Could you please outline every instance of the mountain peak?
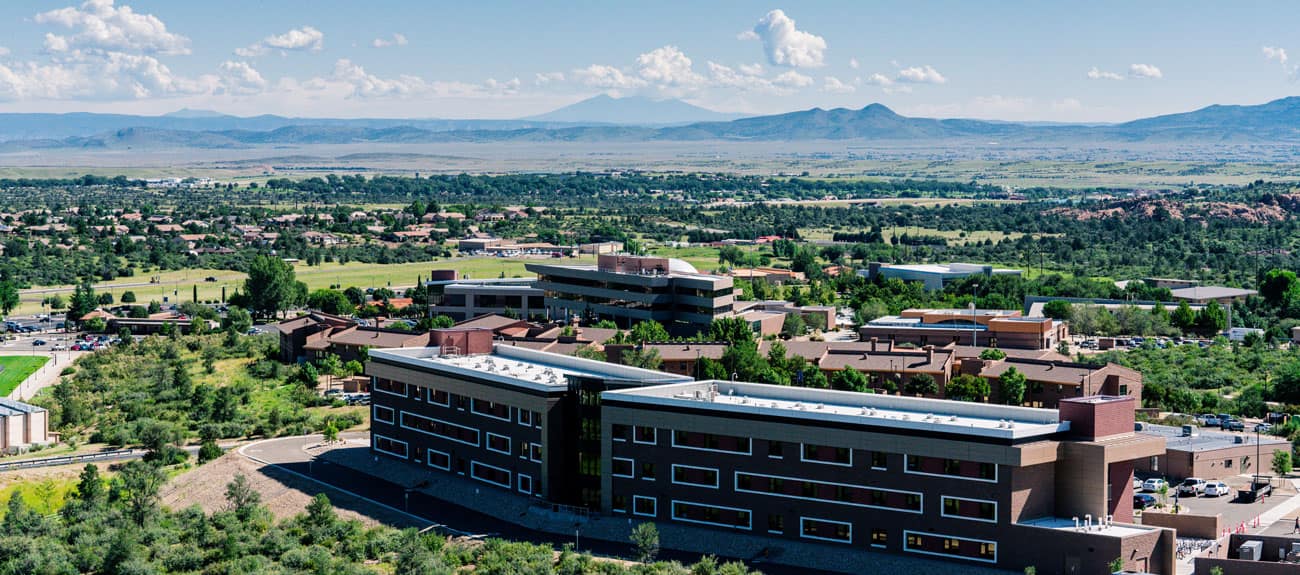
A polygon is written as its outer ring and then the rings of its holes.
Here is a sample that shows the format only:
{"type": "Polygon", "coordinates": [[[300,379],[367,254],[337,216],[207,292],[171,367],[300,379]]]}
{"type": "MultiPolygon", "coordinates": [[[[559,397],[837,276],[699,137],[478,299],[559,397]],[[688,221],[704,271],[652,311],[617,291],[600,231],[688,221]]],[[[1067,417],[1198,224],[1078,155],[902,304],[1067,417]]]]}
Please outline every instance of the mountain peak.
{"type": "Polygon", "coordinates": [[[179,110],[165,114],[164,117],[193,119],[198,118],[216,118],[225,117],[228,115],[214,111],[197,109],[183,108],[179,110]]]}

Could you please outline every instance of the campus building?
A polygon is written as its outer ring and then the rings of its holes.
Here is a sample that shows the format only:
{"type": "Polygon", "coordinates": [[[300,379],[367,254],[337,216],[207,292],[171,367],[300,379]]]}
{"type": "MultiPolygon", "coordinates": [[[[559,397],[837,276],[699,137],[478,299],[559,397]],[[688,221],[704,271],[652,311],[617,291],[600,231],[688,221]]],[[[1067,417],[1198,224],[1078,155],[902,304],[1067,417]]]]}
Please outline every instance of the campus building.
{"type": "Polygon", "coordinates": [[[872,338],[921,346],[928,345],[945,346],[949,344],[1006,348],[1051,350],[1070,336],[1067,322],[1044,317],[1023,317],[1019,310],[908,309],[895,316],[886,316],[872,320],[859,328],[860,339],[867,340],[872,338]]]}
{"type": "Polygon", "coordinates": [[[859,274],[869,279],[880,278],[884,280],[897,279],[907,282],[922,282],[925,288],[932,291],[941,290],[951,282],[973,276],[1012,275],[1020,276],[1022,270],[998,268],[988,265],[964,263],[936,264],[900,264],[870,263],[867,270],[860,270],[859,274]]]}
{"type": "Polygon", "coordinates": [[[734,287],[731,277],[702,274],[687,262],[677,259],[623,255],[599,255],[597,265],[560,265],[528,263],[524,267],[539,276],[536,286],[544,291],[544,302],[552,319],[562,319],[577,316],[587,321],[610,320],[625,328],[643,320],[655,320],[673,332],[696,332],[706,329],[716,319],[730,315],[733,311],[734,287]]]}
{"type": "Polygon", "coordinates": [[[372,350],[367,371],[373,378],[372,447],[375,453],[421,465],[434,474],[452,474],[516,496],[581,507],[601,515],[699,528],[700,538],[746,536],[836,546],[857,552],[933,558],[1018,571],[1031,564],[1041,573],[1098,573],[1119,556],[1127,569],[1173,575],[1173,531],[1131,524],[1133,462],[1164,453],[1164,439],[1134,433],[1134,398],[1098,396],[1062,400],[1059,411],[724,381],[694,381],[687,377],[568,357],[492,342],[490,330],[434,330],[435,348],[372,350]]]}
{"type": "Polygon", "coordinates": [[[1195,427],[1187,431],[1180,427],[1157,425],[1143,423],[1139,434],[1164,438],[1166,442],[1166,453],[1137,462],[1136,470],[1152,476],[1168,477],[1172,481],[1193,477],[1209,480],[1223,479],[1231,476],[1270,472],[1275,451],[1289,451],[1292,445],[1285,439],[1267,435],[1226,433],[1195,427]]]}
{"type": "Polygon", "coordinates": [[[505,315],[529,319],[534,318],[546,319],[544,291],[532,285],[532,279],[511,279],[492,282],[484,281],[464,281],[441,286],[441,293],[431,298],[430,315],[446,315],[457,321],[463,321],[490,314],[505,315]]]}

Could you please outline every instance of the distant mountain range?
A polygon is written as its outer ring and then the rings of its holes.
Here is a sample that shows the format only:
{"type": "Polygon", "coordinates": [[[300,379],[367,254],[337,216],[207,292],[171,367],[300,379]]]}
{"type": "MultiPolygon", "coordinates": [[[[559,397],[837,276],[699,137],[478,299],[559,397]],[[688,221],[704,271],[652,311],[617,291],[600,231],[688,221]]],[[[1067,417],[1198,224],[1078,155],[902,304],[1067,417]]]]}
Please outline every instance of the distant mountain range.
{"type": "Polygon", "coordinates": [[[238,148],[271,145],[335,144],[356,143],[684,141],[764,141],[851,140],[916,144],[937,143],[1056,145],[1196,144],[1300,144],[1300,97],[1290,97],[1255,106],[1211,106],[1191,112],[1154,117],[1117,124],[1058,124],[904,117],[877,103],[858,109],[816,109],[722,121],[727,116],[677,101],[597,97],[536,117],[513,120],[377,119],[312,119],[275,116],[238,117],[188,109],[164,116],[134,116],[80,113],[72,114],[0,114],[0,151],[71,148],[92,150],[147,147],[238,148]]]}

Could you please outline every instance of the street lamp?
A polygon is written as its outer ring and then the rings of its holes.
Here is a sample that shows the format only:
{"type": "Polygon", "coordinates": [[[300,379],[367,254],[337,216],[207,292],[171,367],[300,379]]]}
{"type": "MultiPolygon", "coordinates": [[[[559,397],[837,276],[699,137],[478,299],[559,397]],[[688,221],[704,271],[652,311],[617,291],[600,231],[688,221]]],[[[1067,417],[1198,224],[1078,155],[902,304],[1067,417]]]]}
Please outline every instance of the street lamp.
{"type": "Polygon", "coordinates": [[[973,291],[973,298],[969,306],[972,316],[972,347],[978,347],[977,338],[977,329],[978,323],[976,317],[978,290],[979,284],[976,283],[972,285],[973,291]]]}

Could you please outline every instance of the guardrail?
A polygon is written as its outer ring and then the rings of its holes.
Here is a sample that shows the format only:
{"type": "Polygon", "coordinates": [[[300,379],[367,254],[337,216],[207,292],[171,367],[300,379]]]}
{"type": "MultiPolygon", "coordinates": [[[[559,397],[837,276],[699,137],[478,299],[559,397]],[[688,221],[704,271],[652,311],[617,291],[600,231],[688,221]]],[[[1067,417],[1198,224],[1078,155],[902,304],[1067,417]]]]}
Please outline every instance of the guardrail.
{"type": "Polygon", "coordinates": [[[33,459],[4,463],[0,463],[0,472],[31,468],[64,465],[86,461],[91,461],[111,459],[123,459],[134,455],[136,451],[129,449],[122,449],[88,454],[63,456],[48,458],[33,459]]]}

